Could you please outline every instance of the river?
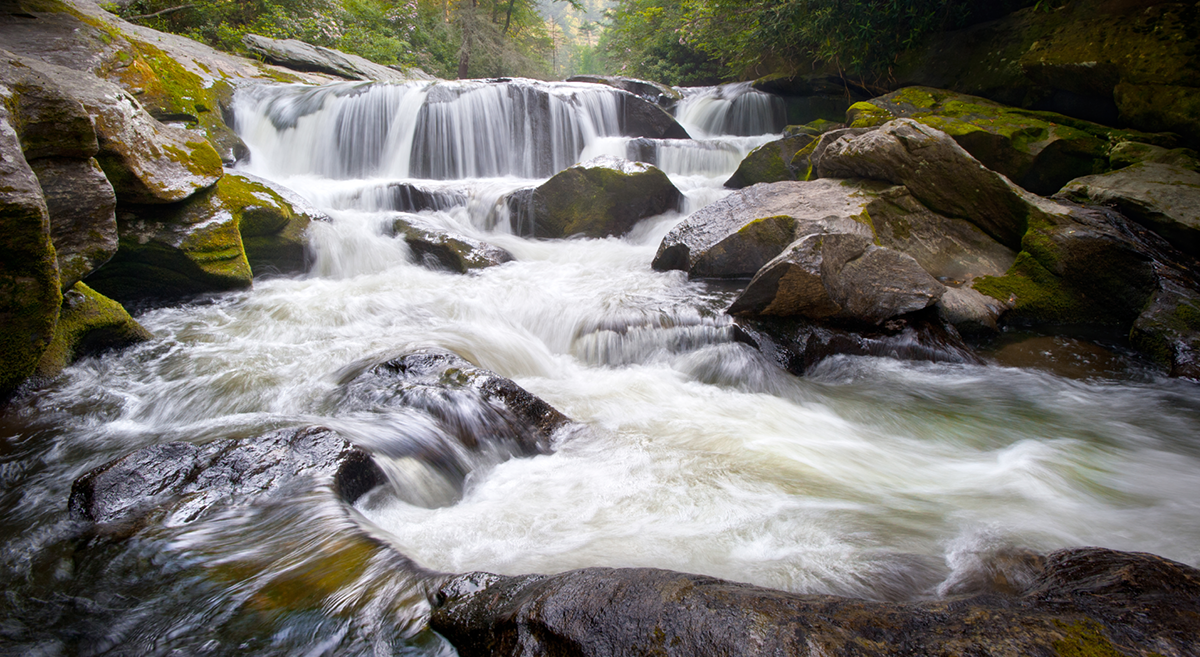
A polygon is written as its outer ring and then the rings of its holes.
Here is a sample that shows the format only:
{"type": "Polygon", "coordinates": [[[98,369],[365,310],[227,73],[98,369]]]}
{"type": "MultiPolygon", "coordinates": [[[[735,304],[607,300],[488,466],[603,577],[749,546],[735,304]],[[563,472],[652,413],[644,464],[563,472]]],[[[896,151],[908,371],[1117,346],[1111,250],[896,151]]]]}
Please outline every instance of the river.
{"type": "Polygon", "coordinates": [[[625,238],[541,240],[520,236],[498,199],[593,155],[625,155],[612,92],[594,86],[518,81],[255,89],[239,96],[237,127],[253,153],[244,170],[292,188],[333,218],[311,226],[313,268],[306,276],[258,278],[253,288],[138,314],[155,339],[117,353],[86,358],[37,391],[15,400],[0,418],[0,652],[7,654],[453,655],[453,648],[423,626],[427,608],[418,581],[397,553],[434,572],[552,573],[587,566],[650,566],[704,574],[794,591],[899,600],[947,595],[1011,555],[1084,545],[1150,552],[1200,566],[1200,388],[1136,366],[1120,375],[1070,379],[1042,369],[905,362],[885,358],[833,357],[802,377],[789,375],[734,337],[724,311],[736,290],[649,268],[660,238],[687,214],[729,193],[720,186],[745,154],[780,130],[771,102],[737,91],[693,91],[679,113],[694,142],[652,144],[659,163],[687,197],[683,210],[645,221],[625,238]],[[331,427],[377,455],[394,484],[359,501],[349,515],[327,496],[299,495],[286,503],[239,508],[180,527],[151,525],[127,540],[80,542],[65,509],[73,479],[99,465],[148,444],[258,435],[270,429],[313,424],[331,427]],[[429,347],[449,349],[520,384],[584,426],[559,436],[554,453],[528,458],[476,454],[463,481],[397,454],[396,444],[443,439],[401,410],[344,408],[331,401],[345,368],[382,355],[429,347]],[[400,180],[445,193],[451,203],[419,213],[422,221],[508,249],[515,261],[465,275],[423,268],[386,228],[399,215],[387,186],[400,180]],[[359,547],[366,532],[393,548],[359,547]],[[367,563],[348,575],[343,559],[367,563]]]}

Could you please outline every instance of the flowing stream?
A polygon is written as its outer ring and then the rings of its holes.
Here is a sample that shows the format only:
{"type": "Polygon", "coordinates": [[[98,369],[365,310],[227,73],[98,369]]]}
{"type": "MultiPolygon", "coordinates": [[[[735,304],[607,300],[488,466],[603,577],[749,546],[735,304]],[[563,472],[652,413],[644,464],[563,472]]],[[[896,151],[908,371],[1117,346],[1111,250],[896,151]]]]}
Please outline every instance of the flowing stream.
{"type": "Polygon", "coordinates": [[[236,125],[253,152],[246,170],[290,187],[333,217],[311,227],[314,268],[307,276],[258,278],[253,289],[140,313],[154,341],[83,361],[0,415],[0,651],[9,654],[453,655],[453,649],[423,625],[427,609],[417,567],[440,572],[548,573],[589,566],[648,566],[700,573],[794,591],[901,600],[952,594],[1009,555],[1085,545],[1144,551],[1200,566],[1200,388],[1136,369],[1122,377],[1068,378],[1036,369],[834,357],[803,377],[790,376],[735,339],[723,311],[736,291],[649,268],[660,238],[682,217],[727,193],[721,186],[747,152],[778,135],[777,107],[747,89],[691,91],[678,112],[695,141],[632,140],[620,136],[618,93],[592,85],[516,81],[259,88],[240,95],[236,125]],[[393,484],[362,499],[349,514],[327,494],[227,511],[181,527],[152,524],[129,539],[95,540],[82,548],[65,508],[72,481],[94,467],[148,444],[258,435],[272,429],[317,424],[332,427],[378,456],[393,484]],[[471,471],[460,482],[403,455],[402,444],[446,440],[408,412],[335,403],[339,380],[353,364],[426,346],[445,348],[517,382],[584,426],[559,436],[553,454],[517,459],[486,451],[467,457],[471,471]],[[688,199],[684,211],[646,220],[625,238],[536,240],[516,234],[499,198],[595,155],[624,155],[646,147],[688,199]],[[517,260],[465,276],[423,268],[385,227],[404,212],[388,187],[408,181],[443,200],[420,212],[425,222],[506,248],[517,260]]]}

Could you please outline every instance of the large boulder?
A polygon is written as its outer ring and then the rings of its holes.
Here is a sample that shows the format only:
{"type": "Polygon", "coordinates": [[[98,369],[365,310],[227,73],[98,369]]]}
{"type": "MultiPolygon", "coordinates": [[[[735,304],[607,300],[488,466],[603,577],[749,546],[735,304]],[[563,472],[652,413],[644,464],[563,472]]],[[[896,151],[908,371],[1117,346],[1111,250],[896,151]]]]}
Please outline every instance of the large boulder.
{"type": "Polygon", "coordinates": [[[683,196],[661,170],[645,164],[605,156],[562,170],[532,192],[531,205],[534,237],[559,238],[579,234],[591,237],[621,236],[625,234],[640,220],[680,208],[683,196]]]}
{"type": "Polygon", "coordinates": [[[51,221],[52,240],[56,251],[62,288],[65,292],[116,254],[118,243],[118,232],[115,212],[116,198],[112,187],[94,158],[82,159],[55,157],[43,157],[30,162],[42,189],[51,221]]]}
{"type": "Polygon", "coordinates": [[[299,72],[320,72],[350,80],[407,81],[412,79],[412,75],[370,61],[361,57],[333,49],[313,45],[293,39],[276,39],[254,34],[245,34],[241,43],[250,53],[267,61],[299,72]]]}
{"type": "Polygon", "coordinates": [[[1123,140],[1143,141],[1156,139],[1165,144],[1170,144],[1170,138],[1125,131],[1046,112],[1036,112],[1003,105],[981,98],[927,87],[910,87],[851,106],[847,113],[848,121],[855,127],[876,126],[898,118],[909,118],[946,133],[987,168],[1002,174],[1028,190],[1040,194],[1052,194],[1071,179],[1107,170],[1111,142],[1123,140]]]}
{"type": "Polygon", "coordinates": [[[1194,654],[1200,647],[1200,570],[1151,555],[1084,548],[1054,552],[1035,569],[1032,585],[1012,593],[990,590],[970,596],[901,603],[874,602],[823,595],[800,595],[707,577],[652,569],[589,568],[552,575],[501,576],[475,572],[450,579],[431,595],[431,627],[447,638],[464,657],[476,655],[608,655],[612,654],[711,655],[839,655],[863,657],[885,654],[1123,655],[1194,654]]]}
{"type": "MultiPolygon", "coordinates": [[[[50,219],[37,177],[26,162],[5,101],[0,103],[0,401],[6,397],[31,374],[51,340],[62,300],[56,256],[51,240],[50,219]]],[[[0,84],[0,98],[11,98],[11,93],[0,84]]]]}
{"type": "Polygon", "coordinates": [[[621,104],[620,121],[621,134],[630,137],[641,137],[655,139],[689,139],[690,135],[676,120],[673,116],[659,106],[631,93],[623,93],[618,100],[621,104]]]}
{"type": "Polygon", "coordinates": [[[1200,173],[1167,164],[1143,162],[1110,173],[1083,177],[1072,181],[1061,190],[1060,195],[1078,202],[1112,206],[1128,217],[1155,231],[1181,250],[1192,256],[1200,256],[1200,173]]]}
{"type": "Polygon", "coordinates": [[[78,478],[73,484],[68,506],[72,519],[104,524],[138,525],[158,516],[167,525],[186,524],[225,508],[293,496],[301,486],[313,491],[327,485],[349,503],[387,479],[371,456],[328,428],[316,427],[293,429],[283,429],[252,438],[217,440],[200,445],[181,441],[149,446],[99,467],[78,478]]]}
{"type": "Polygon", "coordinates": [[[255,276],[270,273],[303,273],[311,263],[308,244],[308,228],[313,221],[329,221],[329,217],[293,191],[270,181],[243,173],[227,173],[216,188],[222,205],[236,217],[247,260],[255,276]]]}
{"type": "Polygon", "coordinates": [[[878,129],[856,136],[846,135],[831,143],[818,160],[820,177],[847,178],[862,177],[905,185],[913,196],[934,212],[970,221],[1006,247],[1018,248],[1031,215],[1037,212],[1036,203],[1006,178],[985,167],[945,133],[910,119],[898,119],[885,124],[878,129]]]}
{"type": "Polygon", "coordinates": [[[134,319],[120,304],[97,293],[79,281],[64,293],[62,306],[51,342],[37,364],[36,375],[40,377],[52,377],[77,360],[85,356],[111,349],[115,349],[151,339],[152,335],[134,319]]]}
{"type": "Polygon", "coordinates": [[[770,183],[797,179],[796,173],[791,169],[791,164],[796,154],[816,139],[812,135],[801,134],[770,142],[755,149],[744,158],[734,173],[725,183],[725,188],[740,189],[762,182],[770,183]]]}

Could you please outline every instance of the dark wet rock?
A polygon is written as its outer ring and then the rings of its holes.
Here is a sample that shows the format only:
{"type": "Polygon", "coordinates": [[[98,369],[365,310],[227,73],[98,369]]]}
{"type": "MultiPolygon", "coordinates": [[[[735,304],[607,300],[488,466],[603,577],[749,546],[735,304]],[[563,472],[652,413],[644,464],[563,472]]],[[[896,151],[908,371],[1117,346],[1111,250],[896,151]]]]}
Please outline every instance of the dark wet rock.
{"type": "Polygon", "coordinates": [[[807,135],[817,138],[826,133],[838,129],[842,129],[846,127],[843,123],[821,119],[816,119],[805,124],[799,125],[790,125],[785,128],[784,133],[784,137],[790,137],[802,135],[807,135]]]}
{"type": "MultiPolygon", "coordinates": [[[[0,401],[6,397],[31,374],[51,340],[62,300],[55,252],[51,242],[51,224],[38,179],[25,160],[17,135],[10,122],[12,118],[4,104],[0,102],[0,401]]],[[[0,96],[7,90],[0,84],[0,96]]]]}
{"type": "Polygon", "coordinates": [[[601,157],[563,170],[534,190],[530,198],[534,237],[560,238],[578,234],[590,237],[620,236],[625,234],[640,220],[680,208],[683,196],[662,171],[648,165],[610,157],[601,157]]]}
{"type": "Polygon", "coordinates": [[[945,133],[910,119],[898,119],[870,132],[852,137],[842,137],[833,142],[819,158],[818,167],[821,177],[846,178],[863,177],[905,185],[914,196],[935,213],[969,220],[1006,247],[1017,248],[1025,231],[1031,214],[1036,212],[1035,202],[1006,178],[986,168],[945,133]]]}
{"type": "Polygon", "coordinates": [[[1112,206],[1126,216],[1158,233],[1182,251],[1192,256],[1200,256],[1200,173],[1171,165],[1143,162],[1110,173],[1083,177],[1072,181],[1063,188],[1060,195],[1078,202],[1112,206]]]}
{"type": "Polygon", "coordinates": [[[1200,294],[1194,280],[1171,278],[1159,282],[1158,288],[1133,324],[1130,334],[1130,341],[1138,348],[1166,368],[1172,376],[1200,380],[1200,294]]]}
{"type": "Polygon", "coordinates": [[[134,319],[120,304],[97,293],[79,281],[64,293],[62,305],[52,341],[40,358],[36,371],[38,377],[53,377],[69,365],[82,357],[105,351],[124,347],[151,339],[152,335],[134,319]]]}
{"type": "Polygon", "coordinates": [[[69,506],[72,519],[107,524],[140,524],[161,513],[164,525],[186,524],[221,509],[277,498],[281,499],[328,485],[342,499],[350,503],[386,479],[370,455],[354,446],[330,429],[318,427],[279,430],[253,438],[218,440],[200,445],[180,441],[149,446],[88,472],[73,483],[69,506]]]}
{"type": "Polygon", "coordinates": [[[405,182],[389,183],[388,188],[390,196],[389,203],[389,209],[401,212],[444,211],[452,208],[466,205],[468,200],[466,195],[460,190],[447,189],[433,189],[405,182]]]}
{"type": "MultiPolygon", "coordinates": [[[[511,449],[515,455],[526,456],[549,452],[558,433],[575,425],[571,420],[545,402],[506,378],[474,365],[452,352],[426,348],[382,361],[369,361],[348,367],[342,372],[339,389],[331,399],[331,404],[341,411],[393,408],[408,408],[427,413],[462,446],[474,451],[489,449],[511,449]]],[[[413,446],[428,463],[444,459],[447,455],[421,453],[429,446],[413,446]]]]}
{"type": "Polygon", "coordinates": [[[432,596],[431,626],[455,645],[460,655],[608,655],[612,654],[713,655],[842,655],[853,657],[892,654],[1116,655],[1193,654],[1200,646],[1197,617],[1200,606],[1200,570],[1150,555],[1083,547],[1049,554],[1031,589],[1020,595],[989,594],[907,603],[875,602],[821,595],[799,595],[707,577],[653,569],[590,568],[553,575],[500,576],[477,572],[452,578],[432,596]]]}
{"type": "Polygon", "coordinates": [[[565,81],[570,82],[581,82],[606,85],[626,91],[663,108],[669,110],[682,98],[682,94],[674,88],[654,82],[619,76],[597,75],[586,74],[572,76],[565,81]]]}
{"type": "Polygon", "coordinates": [[[827,358],[840,355],[885,357],[903,360],[954,363],[978,363],[982,362],[957,331],[940,320],[936,313],[928,310],[890,319],[877,326],[850,325],[827,321],[815,322],[801,318],[766,317],[762,318],[739,317],[735,319],[735,339],[755,348],[782,368],[799,376],[827,358]]]}
{"type": "Polygon", "coordinates": [[[725,183],[725,188],[740,189],[762,182],[770,183],[796,179],[796,173],[790,168],[795,154],[814,141],[814,137],[807,134],[787,137],[767,143],[757,148],[746,156],[733,174],[725,183]]]}
{"type": "Polygon", "coordinates": [[[629,137],[642,137],[654,139],[690,139],[688,132],[668,113],[658,106],[632,94],[623,94],[620,99],[622,105],[620,126],[622,134],[629,137]]]}
{"type": "MultiPolygon", "coordinates": [[[[194,133],[162,124],[149,115],[131,95],[120,87],[91,74],[0,51],[0,80],[21,94],[30,88],[45,98],[62,97],[61,107],[74,107],[73,102],[79,102],[94,123],[98,147],[96,158],[120,201],[135,203],[167,203],[179,201],[213,184],[222,174],[222,161],[210,143],[194,133]]],[[[77,142],[80,124],[76,120],[68,125],[68,138],[77,142]]]]}
{"type": "Polygon", "coordinates": [[[353,80],[396,81],[408,81],[414,79],[415,72],[407,73],[372,62],[364,58],[337,50],[309,44],[293,39],[274,39],[254,34],[246,34],[241,41],[249,52],[269,62],[300,72],[318,72],[353,80]]]}
{"type": "Polygon", "coordinates": [[[418,261],[434,269],[441,269],[464,274],[472,270],[499,265],[513,260],[512,254],[497,246],[467,236],[436,229],[415,216],[394,219],[392,227],[393,233],[403,238],[418,261]]]}
{"type": "Polygon", "coordinates": [[[631,161],[640,162],[652,165],[657,165],[658,141],[647,138],[637,138],[629,141],[627,145],[626,158],[631,161]]]}
{"type": "Polygon", "coordinates": [[[115,211],[116,199],[113,189],[94,158],[82,159],[55,157],[47,157],[31,160],[30,165],[38,177],[50,216],[52,237],[58,261],[61,286],[65,292],[87,275],[109,260],[117,252],[118,234],[115,211]]]}
{"type": "MultiPolygon", "coordinates": [[[[876,126],[898,118],[909,118],[946,133],[987,168],[1004,175],[1029,191],[1045,195],[1052,194],[1072,179],[1107,170],[1111,142],[1125,140],[1139,141],[1156,138],[1151,135],[1116,129],[1051,113],[1030,111],[998,104],[985,99],[932,88],[910,87],[852,106],[846,116],[855,127],[876,126]]],[[[1160,140],[1169,143],[1170,137],[1159,136],[1160,140]]]]}

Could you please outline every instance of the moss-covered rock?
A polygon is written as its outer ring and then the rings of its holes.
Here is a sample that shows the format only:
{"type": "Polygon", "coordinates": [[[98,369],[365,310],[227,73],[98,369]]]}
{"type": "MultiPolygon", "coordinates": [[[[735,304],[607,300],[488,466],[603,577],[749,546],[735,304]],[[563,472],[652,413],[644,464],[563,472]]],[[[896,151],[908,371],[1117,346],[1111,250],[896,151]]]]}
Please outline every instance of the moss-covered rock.
{"type": "Polygon", "coordinates": [[[809,135],[815,138],[820,136],[832,130],[844,128],[846,126],[842,123],[823,119],[817,119],[805,124],[799,125],[790,125],[785,128],[784,133],[784,137],[790,137],[802,135],[809,135]]]}
{"type": "Polygon", "coordinates": [[[310,264],[308,244],[308,228],[313,221],[327,221],[328,217],[292,191],[269,181],[247,174],[228,173],[216,187],[223,204],[237,219],[245,254],[255,276],[270,273],[298,273],[306,271],[310,264]]]}
{"type": "Polygon", "coordinates": [[[1038,112],[1001,105],[985,99],[932,88],[910,87],[871,100],[855,104],[847,112],[848,123],[856,127],[877,126],[897,118],[910,118],[949,134],[956,142],[988,168],[1004,175],[1028,190],[1040,194],[1052,194],[1073,178],[1107,171],[1110,147],[1122,141],[1155,141],[1169,145],[1170,138],[1119,130],[1047,112],[1038,112]]]}
{"type": "Polygon", "coordinates": [[[43,192],[51,222],[52,239],[57,255],[61,286],[64,292],[111,258],[117,250],[118,234],[115,214],[116,200],[113,189],[95,159],[80,159],[56,157],[46,157],[30,161],[30,165],[37,176],[43,192]]]}
{"type": "Polygon", "coordinates": [[[679,208],[683,196],[662,171],[651,166],[610,157],[602,157],[561,171],[532,192],[533,234],[538,237],[559,238],[579,234],[591,237],[619,236],[625,234],[640,220],[679,208]]]}
{"type": "Polygon", "coordinates": [[[1195,172],[1200,173],[1200,154],[1191,149],[1183,148],[1168,149],[1158,146],[1136,142],[1122,142],[1117,144],[1111,149],[1109,157],[1110,169],[1116,170],[1143,162],[1175,166],[1195,172]]]}
{"type": "Polygon", "coordinates": [[[50,220],[37,178],[26,162],[15,132],[11,126],[8,106],[13,96],[11,91],[0,85],[0,401],[6,397],[31,374],[51,340],[62,300],[55,252],[50,238],[50,220]]]}
{"type": "Polygon", "coordinates": [[[733,189],[741,189],[757,183],[766,183],[796,180],[796,173],[790,168],[795,154],[816,140],[812,135],[802,134],[773,141],[756,148],[744,158],[735,172],[725,183],[725,187],[733,189]]]}
{"type": "Polygon", "coordinates": [[[404,239],[417,261],[430,268],[450,271],[463,274],[478,269],[499,265],[513,260],[512,254],[494,245],[465,236],[438,230],[426,224],[416,215],[395,219],[392,226],[393,232],[404,239]]]}
{"type": "Polygon", "coordinates": [[[87,355],[106,350],[126,346],[151,339],[152,335],[127,313],[120,304],[97,293],[82,282],[78,282],[64,294],[62,306],[51,343],[41,357],[36,369],[36,375],[43,377],[55,376],[70,364],[87,355]]]}

